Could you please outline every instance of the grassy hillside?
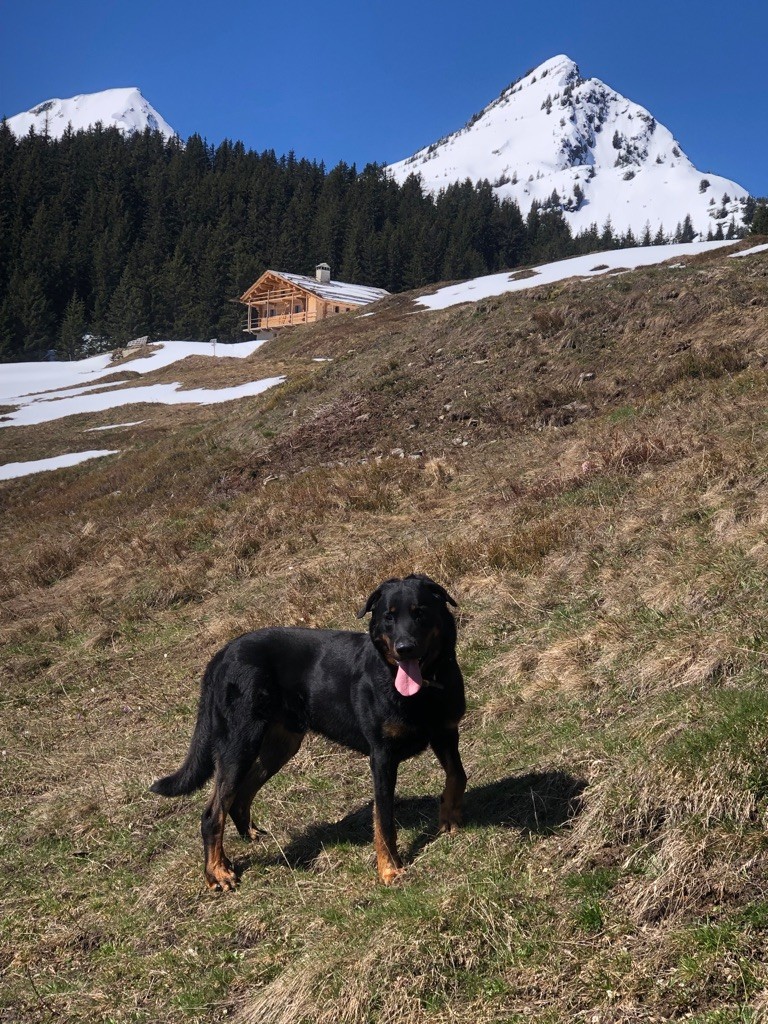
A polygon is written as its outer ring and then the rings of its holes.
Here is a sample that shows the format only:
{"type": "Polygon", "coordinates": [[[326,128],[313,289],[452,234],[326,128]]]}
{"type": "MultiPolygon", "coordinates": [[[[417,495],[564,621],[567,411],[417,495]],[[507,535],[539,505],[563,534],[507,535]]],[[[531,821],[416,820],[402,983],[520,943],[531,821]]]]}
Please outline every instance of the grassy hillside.
{"type": "MultiPolygon", "coordinates": [[[[768,524],[768,253],[730,260],[721,252],[617,277],[567,283],[433,313],[415,312],[409,297],[392,298],[371,317],[347,316],[285,334],[245,361],[190,361],[145,378],[217,386],[284,372],[288,382],[258,398],[224,406],[115,410],[113,423],[144,417],[144,424],[98,435],[119,457],[0,485],[3,560],[0,747],[0,835],[6,868],[0,895],[0,1021],[214,1021],[295,1024],[692,1021],[709,1024],[757,1023],[768,1015],[768,693],[766,689],[768,524]],[[217,897],[204,889],[198,828],[204,795],[171,802],[147,793],[152,778],[176,767],[188,745],[202,666],[219,645],[239,632],[275,622],[360,629],[353,614],[380,578],[427,571],[459,600],[460,655],[470,701],[461,746],[469,778],[464,830],[455,837],[435,838],[441,771],[427,754],[401,768],[397,814],[408,871],[402,884],[387,889],[375,883],[366,761],[313,737],[256,801],[263,840],[247,846],[229,829],[225,842],[244,873],[238,893],[217,897]]],[[[0,432],[6,462],[90,447],[104,414],[0,432]]]]}

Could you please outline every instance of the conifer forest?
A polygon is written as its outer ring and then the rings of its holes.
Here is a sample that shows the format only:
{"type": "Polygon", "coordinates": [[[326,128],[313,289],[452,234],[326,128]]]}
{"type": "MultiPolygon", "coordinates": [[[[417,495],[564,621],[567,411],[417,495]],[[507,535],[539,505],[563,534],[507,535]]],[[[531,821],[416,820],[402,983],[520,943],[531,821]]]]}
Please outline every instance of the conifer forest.
{"type": "Polygon", "coordinates": [[[498,200],[489,182],[453,184],[435,196],[425,192],[415,176],[398,186],[379,165],[356,166],[341,163],[329,170],[323,164],[294,156],[246,150],[242,143],[225,141],[215,148],[195,134],[184,143],[150,131],[124,136],[115,128],[96,127],[54,140],[33,132],[18,140],[4,121],[0,126],[0,361],[43,358],[53,350],[65,359],[119,345],[136,336],[223,341],[241,339],[245,311],[236,299],[266,268],[308,274],[318,262],[330,263],[334,279],[400,291],[635,242],[634,237],[615,238],[608,223],[574,238],[554,198],[523,217],[516,203],[498,200]]]}

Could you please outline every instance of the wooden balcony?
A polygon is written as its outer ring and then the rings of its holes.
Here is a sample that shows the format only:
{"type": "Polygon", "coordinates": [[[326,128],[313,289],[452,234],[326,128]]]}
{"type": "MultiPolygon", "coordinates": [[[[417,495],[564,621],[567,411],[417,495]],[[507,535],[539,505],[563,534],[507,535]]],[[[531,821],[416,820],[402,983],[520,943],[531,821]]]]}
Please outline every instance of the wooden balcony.
{"type": "Polygon", "coordinates": [[[293,307],[289,308],[283,308],[271,306],[264,308],[261,303],[258,305],[248,306],[247,326],[244,331],[254,333],[260,331],[316,322],[318,318],[317,311],[304,309],[297,310],[293,307]]]}

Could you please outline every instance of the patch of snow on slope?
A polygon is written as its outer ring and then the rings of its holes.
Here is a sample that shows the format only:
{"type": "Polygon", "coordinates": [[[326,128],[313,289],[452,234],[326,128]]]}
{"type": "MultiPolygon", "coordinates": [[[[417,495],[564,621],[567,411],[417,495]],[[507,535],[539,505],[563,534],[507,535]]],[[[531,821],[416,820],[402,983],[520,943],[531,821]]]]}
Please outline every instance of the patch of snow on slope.
{"type": "MultiPolygon", "coordinates": [[[[222,389],[207,389],[201,388],[179,391],[180,383],[133,387],[128,379],[98,383],[99,379],[124,369],[143,374],[168,366],[191,355],[214,356],[211,344],[186,342],[161,342],[157,350],[119,367],[111,366],[109,354],[79,361],[12,364],[4,365],[0,374],[0,405],[20,407],[0,418],[0,427],[46,422],[79,413],[102,411],[142,402],[170,404],[213,404],[256,395],[283,381],[284,377],[272,377],[222,389]],[[97,388],[111,389],[91,394],[97,388]]],[[[228,346],[217,345],[216,357],[244,358],[261,346],[264,341],[250,341],[228,346]]]]}
{"type": "Polygon", "coordinates": [[[736,253],[729,254],[732,258],[737,257],[744,257],[768,250],[768,243],[755,246],[749,249],[740,251],[736,253]]]}
{"type": "Polygon", "coordinates": [[[98,432],[130,427],[140,425],[145,421],[142,420],[140,421],[135,421],[113,424],[108,424],[103,426],[88,428],[83,432],[98,432]]]}
{"type": "Polygon", "coordinates": [[[94,450],[84,452],[62,455],[46,459],[24,462],[10,463],[0,466],[0,480],[8,480],[45,471],[50,471],[60,468],[73,466],[88,460],[118,454],[118,451],[106,450],[94,450]]]}
{"type": "MultiPolygon", "coordinates": [[[[163,341],[146,354],[119,365],[112,364],[112,354],[108,353],[81,360],[3,364],[0,374],[0,405],[22,404],[39,393],[68,388],[97,387],[104,385],[91,383],[106,376],[129,371],[144,375],[193,355],[214,357],[213,347],[210,343],[163,341]]],[[[263,339],[230,345],[217,345],[215,357],[246,358],[264,344],[263,339]]]]}
{"type": "Polygon", "coordinates": [[[279,376],[221,389],[209,389],[199,388],[180,391],[181,383],[158,384],[141,387],[129,387],[122,390],[72,396],[64,399],[57,399],[55,392],[33,402],[8,415],[7,419],[0,423],[1,427],[37,424],[77,414],[99,412],[129,405],[146,403],[171,405],[190,404],[216,404],[254,396],[284,381],[285,377],[279,376]]]}
{"type": "Polygon", "coordinates": [[[441,288],[434,294],[421,297],[415,302],[432,310],[443,309],[451,306],[553,283],[574,277],[591,277],[658,264],[670,259],[705,252],[735,243],[726,241],[718,241],[629,248],[589,254],[538,266],[531,269],[534,277],[518,277],[519,270],[485,276],[441,288]]]}

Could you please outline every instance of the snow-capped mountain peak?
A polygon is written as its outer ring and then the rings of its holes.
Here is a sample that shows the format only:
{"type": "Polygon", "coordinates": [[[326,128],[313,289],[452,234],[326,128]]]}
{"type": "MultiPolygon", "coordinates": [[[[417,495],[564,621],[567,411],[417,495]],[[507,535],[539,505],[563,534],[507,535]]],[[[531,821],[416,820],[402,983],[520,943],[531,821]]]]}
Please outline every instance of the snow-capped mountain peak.
{"type": "Polygon", "coordinates": [[[559,206],[575,233],[595,225],[601,229],[609,218],[614,230],[623,233],[630,229],[639,238],[648,226],[652,235],[660,228],[670,234],[689,214],[695,231],[703,236],[728,226],[732,217],[739,226],[748,192],[733,181],[696,170],[670,132],[650,112],[594,78],[584,79],[573,59],[561,54],[549,59],[514,82],[461,129],[388,168],[396,180],[403,181],[412,172],[420,175],[426,189],[435,192],[457,181],[489,181],[500,198],[514,199],[526,215],[534,202],[559,206]]]}
{"type": "Polygon", "coordinates": [[[125,134],[143,131],[147,128],[159,131],[168,139],[176,135],[174,130],[143,96],[137,87],[110,89],[95,93],[79,95],[68,99],[50,99],[25,112],[8,118],[8,125],[17,137],[24,137],[33,126],[36,133],[53,138],[60,138],[71,124],[73,131],[86,130],[100,123],[106,127],[116,126],[125,134]]]}

